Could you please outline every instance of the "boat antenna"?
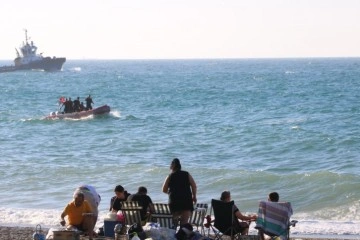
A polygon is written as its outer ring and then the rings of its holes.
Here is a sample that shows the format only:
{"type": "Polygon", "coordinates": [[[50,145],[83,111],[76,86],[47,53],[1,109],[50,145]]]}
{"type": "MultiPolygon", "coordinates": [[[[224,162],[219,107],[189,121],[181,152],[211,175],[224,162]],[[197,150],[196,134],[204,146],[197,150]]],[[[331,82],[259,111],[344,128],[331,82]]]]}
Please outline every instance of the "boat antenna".
{"type": "Polygon", "coordinates": [[[26,43],[27,45],[28,42],[27,29],[24,29],[25,33],[26,43]]]}

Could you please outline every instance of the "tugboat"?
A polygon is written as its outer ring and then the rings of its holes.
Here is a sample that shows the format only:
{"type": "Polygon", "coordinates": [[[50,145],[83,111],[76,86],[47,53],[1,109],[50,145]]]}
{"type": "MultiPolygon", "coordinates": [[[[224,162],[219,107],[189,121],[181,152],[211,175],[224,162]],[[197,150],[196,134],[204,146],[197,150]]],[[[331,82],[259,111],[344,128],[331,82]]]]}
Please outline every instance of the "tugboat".
{"type": "Polygon", "coordinates": [[[66,58],[47,57],[43,57],[42,54],[36,54],[37,49],[32,40],[29,45],[29,39],[27,35],[27,31],[25,28],[25,41],[20,49],[20,54],[17,48],[16,50],[17,56],[14,60],[14,65],[8,66],[4,66],[0,67],[0,73],[4,72],[8,72],[20,70],[33,70],[56,71],[61,71],[62,67],[66,60],[66,58]]]}

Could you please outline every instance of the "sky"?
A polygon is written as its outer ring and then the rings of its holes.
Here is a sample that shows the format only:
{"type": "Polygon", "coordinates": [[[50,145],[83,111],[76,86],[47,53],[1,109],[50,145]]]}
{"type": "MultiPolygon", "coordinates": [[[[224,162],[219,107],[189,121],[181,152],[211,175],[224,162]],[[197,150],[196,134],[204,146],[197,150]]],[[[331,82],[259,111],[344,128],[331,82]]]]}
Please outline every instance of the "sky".
{"type": "Polygon", "coordinates": [[[2,0],[0,4],[0,59],[11,60],[16,57],[15,48],[20,47],[25,38],[24,29],[28,29],[28,35],[38,48],[38,52],[46,56],[66,57],[68,59],[167,59],[218,58],[265,58],[310,57],[360,57],[360,0],[354,0],[63,0],[59,1],[43,0],[2,0]]]}

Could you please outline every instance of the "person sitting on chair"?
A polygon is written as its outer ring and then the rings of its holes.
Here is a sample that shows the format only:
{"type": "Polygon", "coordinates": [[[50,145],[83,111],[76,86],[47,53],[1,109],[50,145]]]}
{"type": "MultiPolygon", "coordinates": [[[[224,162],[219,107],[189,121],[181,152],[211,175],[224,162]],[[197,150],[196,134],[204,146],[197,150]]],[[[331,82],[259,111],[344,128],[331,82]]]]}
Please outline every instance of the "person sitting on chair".
{"type": "Polygon", "coordinates": [[[70,230],[76,230],[83,231],[88,233],[89,239],[92,239],[93,235],[93,231],[95,224],[93,217],[94,213],[89,203],[85,199],[84,193],[78,192],[74,194],[74,200],[67,204],[61,215],[61,220],[60,224],[64,227],[66,223],[64,218],[67,216],[68,220],[67,229],[70,230]]]}
{"type": "MultiPolygon", "coordinates": [[[[272,192],[270,193],[269,193],[268,197],[268,201],[273,202],[278,202],[279,200],[279,194],[276,192],[272,192]]],[[[258,229],[260,238],[260,240],[264,240],[265,239],[265,235],[262,229],[258,229]]]]}
{"type": "Polygon", "coordinates": [[[279,200],[279,194],[276,192],[271,192],[268,197],[268,201],[274,202],[278,202],[279,200]]]}
{"type": "Polygon", "coordinates": [[[121,203],[122,201],[126,201],[128,197],[130,194],[125,190],[123,186],[119,185],[117,185],[114,190],[115,194],[116,195],[112,197],[110,201],[110,206],[109,211],[116,213],[117,212],[120,210],[121,210],[122,205],[121,203]]]}
{"type": "MultiPolygon", "coordinates": [[[[235,217],[234,220],[234,225],[235,229],[239,232],[241,232],[241,235],[248,235],[249,223],[247,222],[256,221],[257,217],[256,215],[251,216],[247,216],[243,215],[235,204],[233,206],[233,212],[235,217]],[[238,221],[241,220],[243,221],[238,221]]],[[[230,202],[231,200],[231,198],[230,191],[223,191],[221,195],[220,200],[226,202],[230,202]]]]}
{"type": "Polygon", "coordinates": [[[141,217],[143,221],[147,221],[150,215],[150,214],[154,212],[154,208],[152,200],[147,194],[147,188],[143,186],[140,186],[137,193],[133,194],[128,197],[127,201],[137,201],[142,208],[141,213],[141,217]]]}

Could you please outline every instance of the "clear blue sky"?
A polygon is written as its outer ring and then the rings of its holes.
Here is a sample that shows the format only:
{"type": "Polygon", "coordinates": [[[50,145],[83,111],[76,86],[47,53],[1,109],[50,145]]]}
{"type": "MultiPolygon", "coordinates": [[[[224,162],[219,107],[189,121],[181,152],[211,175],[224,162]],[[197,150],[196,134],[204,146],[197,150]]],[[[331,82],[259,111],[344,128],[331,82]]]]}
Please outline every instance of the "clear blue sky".
{"type": "Polygon", "coordinates": [[[1,30],[0,51],[0,59],[12,59],[16,56],[14,48],[20,46],[24,38],[24,28],[28,29],[28,33],[44,56],[63,56],[69,59],[146,59],[191,58],[248,58],[277,57],[360,57],[360,0],[70,0],[55,1],[47,0],[7,0],[0,3],[0,26],[1,30]]]}

